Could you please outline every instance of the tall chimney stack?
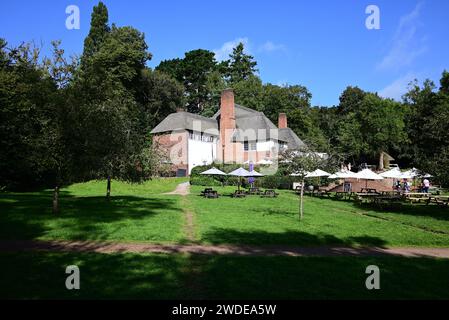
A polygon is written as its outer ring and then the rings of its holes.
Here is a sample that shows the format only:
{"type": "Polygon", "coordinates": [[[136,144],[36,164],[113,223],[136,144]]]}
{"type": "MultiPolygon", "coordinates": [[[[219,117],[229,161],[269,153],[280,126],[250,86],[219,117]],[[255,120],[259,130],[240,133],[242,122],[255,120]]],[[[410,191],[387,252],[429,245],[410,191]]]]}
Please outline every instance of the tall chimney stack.
{"type": "Polygon", "coordinates": [[[222,151],[222,159],[225,163],[228,159],[229,161],[230,152],[232,152],[232,146],[231,137],[236,126],[235,115],[234,94],[232,89],[224,89],[221,94],[220,117],[220,135],[222,151]]]}
{"type": "Polygon", "coordinates": [[[278,122],[278,127],[279,129],[286,128],[288,127],[287,120],[287,118],[286,113],[279,113],[278,122]]]}

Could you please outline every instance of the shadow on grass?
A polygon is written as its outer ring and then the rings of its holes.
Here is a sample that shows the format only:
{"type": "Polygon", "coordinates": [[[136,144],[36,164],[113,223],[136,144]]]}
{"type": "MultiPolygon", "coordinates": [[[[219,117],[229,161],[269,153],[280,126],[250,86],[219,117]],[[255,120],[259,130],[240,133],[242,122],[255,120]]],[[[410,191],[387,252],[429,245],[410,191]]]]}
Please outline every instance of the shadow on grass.
{"type": "Polygon", "coordinates": [[[449,278],[449,259],[437,259],[378,257],[326,257],[259,257],[160,255],[69,253],[0,253],[0,298],[5,299],[445,299],[449,298],[449,287],[440,281],[449,278]],[[366,275],[365,270],[368,265],[377,265],[381,272],[381,290],[367,290],[365,286],[366,275]],[[66,275],[65,268],[69,265],[77,265],[80,269],[80,290],[66,290],[65,285],[66,275]]]}
{"type": "Polygon", "coordinates": [[[186,263],[186,258],[181,256],[156,255],[115,254],[80,253],[0,253],[0,268],[1,272],[0,277],[0,297],[8,299],[112,299],[167,299],[182,298],[184,294],[183,281],[186,263]],[[65,283],[67,276],[65,270],[68,265],[77,265],[80,270],[80,290],[66,290],[65,283]]]}
{"type": "Polygon", "coordinates": [[[325,234],[319,234],[317,235],[299,231],[271,232],[257,230],[253,231],[239,231],[234,229],[220,228],[215,228],[210,231],[206,232],[202,235],[202,240],[209,243],[216,244],[241,244],[261,246],[262,245],[281,245],[304,246],[336,245],[343,246],[366,246],[385,247],[387,242],[380,238],[376,237],[366,236],[350,237],[342,239],[333,235],[325,234]]]}
{"type": "Polygon", "coordinates": [[[108,202],[105,197],[75,197],[66,192],[60,192],[60,213],[56,215],[52,213],[52,192],[45,192],[22,194],[15,193],[0,195],[0,239],[33,239],[43,236],[49,231],[58,229],[67,231],[67,238],[81,240],[85,239],[94,240],[102,240],[107,239],[109,234],[119,231],[123,226],[121,222],[137,221],[160,214],[162,210],[179,210],[176,200],[162,197],[145,198],[130,196],[112,196],[108,202]],[[108,231],[106,235],[105,231],[106,227],[108,231]]]}

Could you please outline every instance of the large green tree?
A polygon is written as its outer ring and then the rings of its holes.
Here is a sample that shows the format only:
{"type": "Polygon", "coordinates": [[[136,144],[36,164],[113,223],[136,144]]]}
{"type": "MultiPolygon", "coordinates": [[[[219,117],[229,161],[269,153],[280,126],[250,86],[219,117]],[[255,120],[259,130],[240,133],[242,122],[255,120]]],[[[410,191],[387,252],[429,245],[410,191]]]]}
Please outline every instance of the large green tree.
{"type": "Polygon", "coordinates": [[[197,49],[185,53],[184,59],[164,60],[156,68],[157,71],[163,72],[168,74],[184,85],[186,106],[187,111],[195,113],[201,113],[211,99],[210,88],[208,85],[209,77],[213,72],[218,70],[218,65],[213,52],[201,49],[197,49]]]}
{"type": "Polygon", "coordinates": [[[91,21],[89,33],[84,41],[83,60],[82,58],[83,63],[99,51],[101,46],[107,37],[110,31],[110,27],[108,23],[108,10],[104,3],[100,1],[97,6],[94,6],[93,11],[91,17],[91,21]]]}
{"type": "Polygon", "coordinates": [[[233,51],[230,55],[230,59],[226,62],[227,66],[226,75],[228,79],[231,84],[242,81],[248,80],[252,76],[258,71],[256,67],[257,63],[254,59],[254,57],[244,52],[244,45],[241,41],[233,50],[233,51]]]}

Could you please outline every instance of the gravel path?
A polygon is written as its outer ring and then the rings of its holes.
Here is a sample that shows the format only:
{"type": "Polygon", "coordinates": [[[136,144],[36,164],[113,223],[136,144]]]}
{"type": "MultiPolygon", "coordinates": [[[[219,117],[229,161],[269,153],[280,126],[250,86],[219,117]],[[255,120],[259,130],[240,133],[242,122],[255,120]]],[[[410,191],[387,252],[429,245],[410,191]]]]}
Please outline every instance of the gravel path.
{"type": "Polygon", "coordinates": [[[386,256],[419,257],[449,258],[449,248],[419,248],[397,247],[387,248],[371,247],[359,248],[326,246],[314,247],[270,246],[257,247],[253,246],[221,245],[203,245],[189,244],[185,245],[171,244],[122,243],[108,242],[81,241],[0,241],[0,252],[33,251],[80,252],[115,253],[122,253],[126,252],[137,253],[165,253],[169,254],[178,253],[213,255],[262,256],[321,256],[325,257],[344,256],[386,256]]]}
{"type": "Polygon", "coordinates": [[[170,195],[178,195],[185,196],[189,194],[190,192],[190,184],[189,182],[186,182],[179,184],[174,191],[166,193],[163,194],[170,195]]]}

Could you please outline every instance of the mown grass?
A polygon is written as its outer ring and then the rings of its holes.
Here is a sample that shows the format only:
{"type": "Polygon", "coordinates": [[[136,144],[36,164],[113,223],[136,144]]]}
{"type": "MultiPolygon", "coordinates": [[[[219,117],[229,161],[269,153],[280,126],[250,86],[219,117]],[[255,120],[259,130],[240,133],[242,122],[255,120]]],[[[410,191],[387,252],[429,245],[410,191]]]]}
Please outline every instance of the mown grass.
{"type": "Polygon", "coordinates": [[[184,227],[184,209],[193,212],[195,227],[194,233],[200,242],[208,244],[296,245],[301,246],[324,245],[373,246],[404,246],[443,247],[449,245],[449,209],[433,206],[408,205],[396,210],[377,210],[371,207],[360,207],[351,202],[305,197],[305,215],[303,221],[298,220],[298,198],[292,191],[282,190],[278,198],[263,198],[252,196],[242,199],[235,199],[228,196],[236,187],[217,188],[223,196],[218,199],[205,199],[199,196],[202,187],[191,186],[191,195],[184,197],[163,194],[174,189],[186,179],[154,179],[142,184],[130,184],[117,181],[112,181],[112,195],[109,203],[105,198],[106,181],[95,181],[72,185],[61,190],[61,213],[56,216],[51,213],[52,190],[27,193],[0,193],[0,239],[84,240],[166,243],[182,243],[187,242],[184,227]]]}
{"type": "Polygon", "coordinates": [[[244,257],[222,256],[198,256],[151,254],[48,253],[0,253],[0,298],[5,299],[449,299],[449,259],[437,259],[384,257],[371,258],[339,257],[328,258],[308,257],[244,257]],[[365,270],[368,265],[377,265],[380,269],[380,290],[367,290],[365,286],[366,275],[365,270]],[[65,268],[69,265],[77,265],[80,270],[80,290],[67,290],[65,286],[66,275],[65,268]]]}
{"type": "Polygon", "coordinates": [[[163,243],[181,241],[184,236],[182,232],[183,214],[179,197],[160,194],[173,190],[181,182],[186,179],[157,179],[141,184],[130,184],[117,181],[113,181],[110,202],[105,199],[106,181],[94,181],[70,186],[61,190],[60,195],[60,214],[56,215],[51,213],[52,194],[51,190],[29,193],[0,193],[0,239],[83,240],[146,241],[163,243]]]}
{"type": "Polygon", "coordinates": [[[443,247],[449,245],[449,210],[435,206],[425,206],[409,205],[395,211],[383,211],[364,206],[360,207],[351,202],[305,197],[304,208],[304,219],[299,222],[298,203],[298,196],[290,191],[279,191],[279,198],[262,198],[258,196],[251,196],[240,199],[235,199],[228,196],[235,188],[231,187],[217,188],[223,196],[218,199],[205,199],[199,196],[202,187],[193,186],[189,199],[196,213],[201,242],[216,244],[220,243],[243,244],[297,245],[301,246],[320,245],[383,246],[428,246],[443,247]]]}

